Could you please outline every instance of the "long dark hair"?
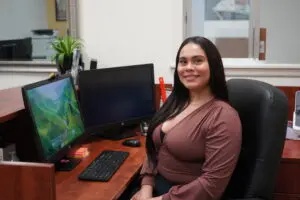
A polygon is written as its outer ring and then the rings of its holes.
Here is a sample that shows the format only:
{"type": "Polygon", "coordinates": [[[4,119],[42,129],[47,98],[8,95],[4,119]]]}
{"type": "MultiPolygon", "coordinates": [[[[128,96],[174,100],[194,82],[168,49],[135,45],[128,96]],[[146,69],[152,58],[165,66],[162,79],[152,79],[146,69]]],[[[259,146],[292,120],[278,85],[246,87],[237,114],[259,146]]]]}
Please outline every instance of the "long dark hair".
{"type": "Polygon", "coordinates": [[[174,117],[181,112],[186,104],[189,100],[189,91],[181,82],[178,75],[177,70],[179,59],[180,53],[182,49],[185,45],[189,43],[193,43],[199,45],[205,52],[207,57],[210,70],[210,75],[209,86],[211,91],[215,98],[228,102],[228,94],[225,77],[223,64],[220,53],[214,44],[209,40],[203,37],[195,36],[197,37],[190,37],[184,40],[180,46],[177,53],[176,58],[176,67],[174,73],[174,82],[173,89],[170,95],[166,101],[163,105],[157,112],[151,121],[147,135],[146,142],[146,150],[148,158],[153,164],[153,166],[157,166],[157,154],[152,137],[154,129],[160,124],[166,120],[174,117]]]}

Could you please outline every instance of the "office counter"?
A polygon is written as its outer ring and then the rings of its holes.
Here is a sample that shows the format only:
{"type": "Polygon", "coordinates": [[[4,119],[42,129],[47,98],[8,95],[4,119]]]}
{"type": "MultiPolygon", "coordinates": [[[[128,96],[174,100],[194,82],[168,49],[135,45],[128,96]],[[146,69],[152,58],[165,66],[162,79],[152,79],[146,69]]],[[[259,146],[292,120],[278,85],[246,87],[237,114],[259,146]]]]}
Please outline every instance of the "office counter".
{"type": "MultiPolygon", "coordinates": [[[[96,196],[107,195],[107,199],[116,199],[124,191],[131,180],[141,167],[145,152],[143,148],[135,148],[125,147],[121,145],[121,141],[110,141],[105,140],[101,141],[93,141],[87,144],[91,151],[91,155],[86,159],[73,171],[69,173],[63,172],[56,172],[56,186],[57,200],[64,200],[69,199],[78,200],[101,199],[96,196]],[[95,183],[79,181],[77,179],[78,174],[104,149],[109,149],[109,147],[118,150],[126,150],[130,151],[130,155],[125,162],[108,183],[95,183]]],[[[280,200],[292,199],[295,200],[300,199],[300,141],[286,140],[283,153],[279,172],[274,194],[274,200],[280,200]]],[[[13,89],[0,90],[0,127],[4,127],[0,133],[3,137],[13,141],[14,136],[10,137],[10,135],[16,135],[22,133],[28,125],[20,117],[25,115],[20,88],[11,88],[13,89]]],[[[144,146],[144,137],[139,136],[144,146]]],[[[156,93],[159,93],[159,88],[156,84],[156,93]]],[[[159,97],[156,100],[159,106],[159,97]]]]}
{"type": "MultiPolygon", "coordinates": [[[[102,140],[99,138],[92,138],[80,145],[88,148],[90,153],[88,157],[84,158],[76,168],[69,172],[56,172],[55,176],[56,194],[56,200],[66,200],[70,199],[75,200],[94,200],[92,199],[102,200],[117,199],[124,191],[139,171],[145,158],[145,136],[137,136],[135,137],[141,141],[141,147],[127,147],[122,145],[122,140],[118,141],[102,140]],[[127,151],[131,154],[129,156],[114,175],[108,182],[95,182],[79,181],[76,177],[104,150],[114,150],[127,151]]],[[[11,88],[13,89],[0,90],[0,125],[2,132],[0,132],[0,136],[11,143],[15,140],[19,142],[23,140],[18,138],[23,136],[28,131],[30,131],[30,124],[26,123],[26,113],[25,111],[20,88],[11,88]]],[[[80,146],[76,146],[73,148],[77,148],[80,146]]]]}
{"type": "Polygon", "coordinates": [[[22,97],[21,92],[21,88],[12,88],[10,89],[0,90],[0,123],[3,123],[12,119],[16,118],[18,114],[18,112],[22,112],[24,110],[24,106],[22,97]]]}
{"type": "MultiPolygon", "coordinates": [[[[21,92],[21,88],[19,87],[13,87],[15,88],[4,89],[0,90],[0,123],[3,123],[9,120],[13,119],[17,117],[19,112],[23,112],[24,110],[24,105],[21,92]]],[[[160,104],[160,89],[158,84],[156,84],[155,87],[155,99],[156,109],[158,109],[160,104]]],[[[166,88],[171,88],[171,84],[166,84],[166,88]]]]}
{"type": "Polygon", "coordinates": [[[12,60],[0,60],[0,66],[54,66],[54,63],[48,60],[30,60],[26,61],[26,60],[23,61],[19,60],[21,61],[15,60],[16,61],[12,60]]]}
{"type": "Polygon", "coordinates": [[[55,63],[45,60],[22,61],[4,61],[0,60],[0,89],[3,89],[22,86],[22,85],[37,81],[42,80],[48,77],[50,73],[55,72],[57,71],[55,63]]]}
{"type": "Polygon", "coordinates": [[[145,157],[145,136],[136,136],[135,139],[140,139],[141,143],[141,147],[127,147],[122,145],[122,141],[116,141],[100,140],[100,139],[91,141],[81,145],[89,149],[90,154],[80,162],[78,166],[71,171],[55,172],[53,164],[48,164],[21,162],[0,162],[0,199],[7,200],[92,200],[114,200],[119,199],[122,194],[126,189],[133,179],[137,177],[145,157]],[[104,150],[116,150],[130,152],[128,157],[108,182],[84,181],[78,180],[78,175],[104,150]]]}

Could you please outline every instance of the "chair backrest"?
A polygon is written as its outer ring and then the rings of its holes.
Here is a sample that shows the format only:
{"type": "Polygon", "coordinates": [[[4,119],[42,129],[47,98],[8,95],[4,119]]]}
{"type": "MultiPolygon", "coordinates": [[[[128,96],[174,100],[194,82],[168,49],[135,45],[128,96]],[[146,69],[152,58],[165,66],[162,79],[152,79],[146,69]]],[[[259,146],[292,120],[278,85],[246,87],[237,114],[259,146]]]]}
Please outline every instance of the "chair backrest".
{"type": "Polygon", "coordinates": [[[0,199],[7,200],[56,200],[55,174],[55,169],[53,164],[32,163],[24,162],[0,162],[0,199]]]}
{"type": "Polygon", "coordinates": [[[271,199],[276,180],[276,175],[278,171],[283,150],[287,126],[288,112],[288,100],[284,93],[277,88],[269,84],[259,81],[247,79],[229,79],[227,83],[229,95],[229,102],[238,111],[242,124],[242,148],[238,163],[224,195],[225,198],[250,198],[259,197],[263,199],[271,199]]]}

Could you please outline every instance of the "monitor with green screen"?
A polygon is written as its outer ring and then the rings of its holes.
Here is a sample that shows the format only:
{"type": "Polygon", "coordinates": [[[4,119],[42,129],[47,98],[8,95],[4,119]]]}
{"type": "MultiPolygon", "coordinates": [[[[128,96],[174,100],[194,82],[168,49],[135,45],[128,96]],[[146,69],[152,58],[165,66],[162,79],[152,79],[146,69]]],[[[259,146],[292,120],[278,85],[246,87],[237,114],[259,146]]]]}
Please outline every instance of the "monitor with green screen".
{"type": "Polygon", "coordinates": [[[79,108],[77,99],[71,77],[69,77],[58,80],[49,82],[43,82],[23,88],[23,95],[26,99],[26,107],[29,108],[30,112],[43,153],[44,160],[58,160],[57,156],[62,150],[70,145],[84,133],[84,127],[79,108]]]}

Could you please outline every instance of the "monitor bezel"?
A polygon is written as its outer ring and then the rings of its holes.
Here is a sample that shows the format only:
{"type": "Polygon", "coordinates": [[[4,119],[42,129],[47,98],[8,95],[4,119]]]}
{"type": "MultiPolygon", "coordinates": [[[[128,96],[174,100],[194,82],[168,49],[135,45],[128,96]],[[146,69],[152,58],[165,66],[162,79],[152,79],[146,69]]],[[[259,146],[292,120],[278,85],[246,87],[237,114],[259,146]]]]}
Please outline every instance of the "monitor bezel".
{"type": "MultiPolygon", "coordinates": [[[[82,91],[80,87],[80,80],[81,74],[87,74],[98,73],[106,71],[110,71],[114,72],[115,71],[124,70],[124,68],[134,68],[145,67],[149,68],[151,72],[152,92],[152,101],[153,99],[152,109],[153,113],[148,115],[138,117],[134,117],[126,120],[120,121],[118,121],[92,126],[89,127],[86,123],[87,122],[84,123],[86,130],[87,134],[94,134],[99,131],[104,131],[108,130],[117,126],[120,126],[120,128],[133,125],[134,124],[138,123],[144,120],[148,120],[152,118],[156,112],[156,99],[155,84],[154,71],[154,67],[153,63],[147,63],[145,64],[130,65],[104,68],[98,68],[93,70],[81,71],[79,75],[79,90],[82,91]]],[[[81,101],[84,98],[82,94],[84,93],[80,92],[80,97],[81,101]]],[[[80,102],[81,108],[83,110],[83,114],[85,112],[82,107],[82,102],[80,102]]]]}
{"type": "Polygon", "coordinates": [[[77,144],[80,143],[86,138],[85,125],[81,110],[80,104],[78,100],[78,96],[76,88],[75,88],[72,76],[68,74],[65,74],[58,77],[50,79],[48,79],[29,84],[22,87],[22,95],[24,103],[25,111],[28,112],[33,130],[33,137],[34,143],[36,146],[38,161],[50,163],[54,163],[60,160],[65,156],[66,156],[72,147],[77,144]],[[82,121],[84,130],[81,135],[74,139],[67,145],[60,149],[59,151],[52,155],[48,157],[46,157],[44,151],[35,120],[33,114],[32,109],[28,100],[28,97],[26,91],[52,83],[59,81],[64,79],[70,79],[71,83],[75,96],[78,105],[79,113],[80,117],[82,121]]]}

